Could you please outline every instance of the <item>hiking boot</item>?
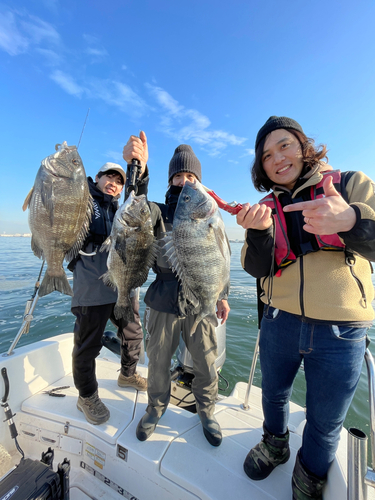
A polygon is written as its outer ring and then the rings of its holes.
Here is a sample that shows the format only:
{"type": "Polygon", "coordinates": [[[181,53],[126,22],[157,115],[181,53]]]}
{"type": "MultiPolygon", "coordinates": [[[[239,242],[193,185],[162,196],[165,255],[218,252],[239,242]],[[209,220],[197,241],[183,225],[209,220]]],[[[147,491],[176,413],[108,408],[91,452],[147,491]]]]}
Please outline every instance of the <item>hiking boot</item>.
{"type": "Polygon", "coordinates": [[[292,477],[292,484],[293,500],[323,500],[322,491],[327,479],[325,478],[320,478],[314,474],[306,470],[301,461],[300,456],[300,449],[297,455],[292,477]]]}
{"type": "Polygon", "coordinates": [[[118,386],[123,387],[132,387],[140,391],[146,391],[147,389],[147,379],[141,376],[137,373],[131,376],[127,377],[125,376],[120,372],[118,379],[118,386]]]}
{"type": "Polygon", "coordinates": [[[243,465],[245,473],[253,480],[261,480],[266,478],[272,472],[275,467],[288,461],[290,456],[289,441],[289,430],[284,436],[280,437],[275,436],[269,433],[265,426],[263,425],[264,433],[261,442],[251,449],[246,458],[243,465]]]}
{"type": "Polygon", "coordinates": [[[207,440],[211,445],[216,447],[220,445],[222,441],[222,435],[221,431],[220,426],[215,417],[214,416],[210,417],[212,418],[202,419],[203,432],[207,440]]]}
{"type": "Polygon", "coordinates": [[[86,398],[79,396],[77,403],[77,408],[84,413],[86,420],[90,423],[94,425],[98,425],[103,423],[107,421],[110,417],[110,413],[108,409],[100,399],[98,395],[98,390],[91,396],[86,398]]]}
{"type": "Polygon", "coordinates": [[[145,441],[151,436],[155,429],[160,418],[161,417],[153,417],[146,413],[139,422],[136,429],[136,437],[141,441],[145,441]]]}

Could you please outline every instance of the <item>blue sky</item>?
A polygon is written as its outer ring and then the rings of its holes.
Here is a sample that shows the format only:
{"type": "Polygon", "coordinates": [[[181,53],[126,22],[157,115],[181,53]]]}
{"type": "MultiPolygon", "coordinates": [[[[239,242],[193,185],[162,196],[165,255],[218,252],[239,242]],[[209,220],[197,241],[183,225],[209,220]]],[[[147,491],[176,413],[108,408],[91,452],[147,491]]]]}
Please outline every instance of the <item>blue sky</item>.
{"type": "MultiPolygon", "coordinates": [[[[365,0],[355,2],[245,0],[226,2],[219,0],[107,0],[18,0],[0,3],[1,141],[0,233],[29,232],[26,215],[21,208],[43,158],[54,152],[55,143],[78,144],[86,115],[90,111],[79,149],[87,174],[93,176],[106,161],[123,163],[121,151],[130,134],[145,130],[149,140],[150,200],[164,201],[168,164],[175,148],[182,143],[190,144],[202,163],[204,184],[228,201],[255,203],[261,196],[252,186],[250,174],[255,135],[270,115],[287,115],[300,122],[308,136],[328,145],[330,163],[340,170],[361,170],[375,179],[374,147],[375,143],[375,39],[374,35],[375,1],[365,0]]],[[[229,237],[241,237],[242,230],[235,231],[235,218],[224,214],[229,237]]]]}

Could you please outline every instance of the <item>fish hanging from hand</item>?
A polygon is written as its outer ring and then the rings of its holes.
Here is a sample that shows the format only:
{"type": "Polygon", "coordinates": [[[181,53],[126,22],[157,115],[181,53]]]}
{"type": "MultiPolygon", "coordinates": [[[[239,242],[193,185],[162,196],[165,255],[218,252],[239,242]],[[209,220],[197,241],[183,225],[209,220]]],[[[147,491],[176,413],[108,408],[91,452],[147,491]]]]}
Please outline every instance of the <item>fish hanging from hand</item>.
{"type": "Polygon", "coordinates": [[[230,248],[223,221],[219,212],[217,203],[206,191],[198,180],[194,184],[187,181],[180,194],[173,221],[173,229],[164,238],[164,248],[165,254],[172,268],[176,273],[181,283],[184,294],[192,306],[192,314],[198,314],[190,334],[194,333],[198,324],[203,318],[207,318],[214,326],[219,326],[215,311],[216,302],[228,295],[230,280],[230,248]]]}
{"type": "Polygon", "coordinates": [[[56,290],[68,295],[72,296],[73,294],[63,267],[64,258],[69,262],[77,255],[87,234],[92,214],[92,201],[87,182],[84,166],[75,146],[68,146],[66,142],[55,146],[56,152],[43,160],[37,173],[34,185],[27,196],[23,205],[23,210],[29,209],[29,224],[32,235],[31,248],[36,256],[46,261],[47,267],[44,277],[39,289],[39,297],[44,296],[56,290]]]}
{"type": "Polygon", "coordinates": [[[118,296],[114,311],[116,319],[122,318],[130,322],[135,322],[130,296],[132,290],[141,286],[147,279],[149,270],[156,256],[157,246],[154,235],[150,210],[145,195],[135,196],[132,190],[130,195],[123,205],[118,209],[114,217],[111,233],[102,246],[100,251],[109,250],[107,262],[108,271],[102,277],[104,283],[118,290],[118,296]]]}

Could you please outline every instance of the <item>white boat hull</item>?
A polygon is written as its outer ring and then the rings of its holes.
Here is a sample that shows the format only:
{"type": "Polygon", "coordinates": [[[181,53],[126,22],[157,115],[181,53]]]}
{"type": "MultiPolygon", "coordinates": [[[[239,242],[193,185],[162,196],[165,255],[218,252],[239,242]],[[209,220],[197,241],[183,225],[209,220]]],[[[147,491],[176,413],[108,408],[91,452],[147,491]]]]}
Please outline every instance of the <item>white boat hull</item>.
{"type": "MultiPolygon", "coordinates": [[[[10,383],[9,406],[16,415],[14,419],[19,434],[18,439],[26,457],[39,460],[48,447],[55,449],[54,468],[66,458],[71,461],[70,498],[76,500],[91,498],[147,500],[226,500],[231,498],[291,500],[291,477],[297,451],[301,444],[301,436],[304,424],[304,410],[291,402],[289,422],[291,457],[287,463],[278,467],[266,480],[257,482],[250,480],[243,471],[243,461],[250,448],[260,441],[262,434],[261,390],[253,386],[250,398],[250,409],[245,411],[242,407],[246,389],[246,383],[238,383],[230,396],[217,402],[215,414],[223,433],[223,441],[220,447],[214,449],[205,439],[198,416],[171,404],[152,436],[145,442],[138,441],[135,435],[136,426],[147,406],[147,394],[131,388],[121,388],[117,386],[119,359],[104,347],[97,361],[97,374],[100,396],[112,414],[107,423],[97,426],[90,425],[76,406],[78,394],[74,386],[71,371],[72,334],[65,334],[17,349],[10,357],[0,357],[0,368],[6,367],[10,383]],[[65,397],[52,397],[42,391],[61,386],[71,386],[63,392],[65,397]]],[[[324,495],[325,500],[346,500],[346,448],[347,432],[343,430],[339,450],[330,471],[324,495]]],[[[10,435],[7,422],[0,422],[0,443],[10,454],[15,465],[19,462],[20,456],[10,435]]],[[[140,365],[137,370],[146,377],[148,367],[140,365]]]]}

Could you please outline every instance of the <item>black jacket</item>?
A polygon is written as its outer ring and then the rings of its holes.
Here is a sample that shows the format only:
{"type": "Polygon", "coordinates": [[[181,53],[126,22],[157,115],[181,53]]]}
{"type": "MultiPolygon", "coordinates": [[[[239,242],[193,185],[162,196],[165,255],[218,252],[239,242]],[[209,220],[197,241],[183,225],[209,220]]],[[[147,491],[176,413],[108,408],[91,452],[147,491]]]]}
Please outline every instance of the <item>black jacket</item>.
{"type": "MultiPolygon", "coordinates": [[[[73,271],[73,289],[74,295],[72,299],[72,307],[81,306],[89,306],[102,305],[116,302],[117,298],[117,292],[106,285],[100,278],[107,270],[107,263],[108,253],[99,251],[102,244],[110,234],[115,213],[119,205],[117,199],[110,195],[104,193],[96,186],[91,177],[88,177],[88,181],[90,192],[93,198],[94,208],[89,230],[89,233],[81,250],[85,253],[95,253],[95,255],[89,256],[79,254],[78,258],[73,261],[69,264],[68,268],[73,271]]],[[[138,183],[138,195],[147,194],[148,180],[148,172],[146,169],[146,176],[138,183]]]]}

